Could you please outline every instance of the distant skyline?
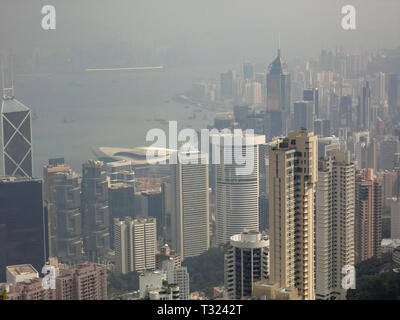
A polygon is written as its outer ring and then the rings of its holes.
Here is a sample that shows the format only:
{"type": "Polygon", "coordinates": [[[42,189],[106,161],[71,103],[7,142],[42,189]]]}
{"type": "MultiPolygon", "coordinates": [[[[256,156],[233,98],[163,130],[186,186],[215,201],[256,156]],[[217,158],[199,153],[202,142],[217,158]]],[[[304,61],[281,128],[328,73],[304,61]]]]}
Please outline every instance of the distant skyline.
{"type": "Polygon", "coordinates": [[[144,54],[148,50],[159,56],[160,64],[170,61],[176,64],[197,65],[207,64],[236,63],[247,60],[258,62],[272,60],[278,46],[278,34],[280,34],[282,53],[289,62],[297,57],[301,58],[317,55],[322,48],[331,49],[342,45],[352,51],[357,52],[379,48],[395,48],[400,46],[400,21],[397,14],[400,8],[400,2],[393,0],[376,1],[372,0],[354,0],[350,2],[356,9],[357,30],[346,31],[341,28],[341,9],[348,1],[329,1],[307,0],[301,1],[283,0],[279,1],[251,0],[246,2],[237,0],[201,1],[170,0],[163,2],[152,0],[147,1],[125,0],[112,1],[98,0],[87,0],[82,3],[58,0],[51,1],[57,12],[57,29],[48,31],[41,30],[41,8],[49,1],[38,0],[22,1],[2,0],[2,9],[0,13],[0,51],[19,53],[37,50],[55,49],[60,52],[69,52],[75,48],[88,49],[92,51],[101,50],[101,45],[107,44],[114,50],[121,48],[129,48],[144,54]]]}

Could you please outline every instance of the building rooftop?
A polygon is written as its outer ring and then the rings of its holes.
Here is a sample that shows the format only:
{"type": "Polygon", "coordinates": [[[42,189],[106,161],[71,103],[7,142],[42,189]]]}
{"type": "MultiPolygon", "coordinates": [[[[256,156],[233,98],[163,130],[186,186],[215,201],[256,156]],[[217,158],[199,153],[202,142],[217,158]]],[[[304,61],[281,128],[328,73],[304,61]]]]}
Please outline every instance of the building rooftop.
{"type": "Polygon", "coordinates": [[[30,109],[26,106],[14,98],[10,98],[12,99],[3,99],[2,103],[2,107],[1,109],[2,113],[20,112],[23,111],[30,111],[30,109]]]}
{"type": "Polygon", "coordinates": [[[19,265],[7,266],[6,268],[12,275],[16,276],[23,275],[35,274],[39,273],[37,271],[32,265],[28,264],[22,264],[24,265],[19,265]]]}

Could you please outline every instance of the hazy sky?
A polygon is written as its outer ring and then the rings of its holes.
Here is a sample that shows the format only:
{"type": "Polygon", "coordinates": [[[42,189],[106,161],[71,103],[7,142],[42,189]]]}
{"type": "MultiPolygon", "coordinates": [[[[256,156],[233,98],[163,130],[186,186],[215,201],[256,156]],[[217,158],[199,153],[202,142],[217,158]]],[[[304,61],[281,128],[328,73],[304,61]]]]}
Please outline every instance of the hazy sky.
{"type": "Polygon", "coordinates": [[[319,54],[321,48],[334,48],[340,44],[354,51],[384,47],[392,48],[400,46],[400,1],[395,0],[208,0],[33,0],[0,0],[0,50],[11,50],[15,52],[46,47],[62,49],[78,45],[89,47],[98,43],[107,43],[111,46],[117,46],[122,40],[135,48],[150,48],[157,51],[167,51],[177,55],[187,55],[193,63],[202,63],[209,64],[222,62],[237,63],[247,60],[260,62],[271,58],[276,53],[278,33],[281,33],[281,43],[283,54],[289,59],[319,54]],[[41,26],[41,7],[47,4],[55,5],[57,12],[57,29],[53,31],[42,31],[41,26]],[[357,12],[357,31],[346,31],[341,28],[341,7],[347,4],[355,5],[357,12]]]}

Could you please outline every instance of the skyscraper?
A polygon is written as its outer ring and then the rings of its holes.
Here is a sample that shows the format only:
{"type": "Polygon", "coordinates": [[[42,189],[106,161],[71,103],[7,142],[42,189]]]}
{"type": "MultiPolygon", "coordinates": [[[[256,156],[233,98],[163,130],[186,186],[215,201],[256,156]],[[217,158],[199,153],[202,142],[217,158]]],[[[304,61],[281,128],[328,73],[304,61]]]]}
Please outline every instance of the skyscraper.
{"type": "Polygon", "coordinates": [[[370,126],[371,94],[371,90],[369,86],[369,82],[367,81],[365,86],[363,87],[362,91],[362,95],[363,96],[359,97],[359,101],[357,109],[357,123],[360,130],[369,130],[370,126]]]}
{"type": "Polygon", "coordinates": [[[250,63],[246,62],[247,63],[243,63],[243,77],[244,79],[253,80],[254,76],[254,65],[250,63]]]}
{"type": "Polygon", "coordinates": [[[43,167],[43,197],[44,209],[48,217],[49,243],[49,257],[57,257],[56,244],[56,235],[57,217],[55,201],[55,192],[54,179],[56,174],[60,172],[67,172],[71,169],[69,165],[64,164],[64,159],[61,158],[57,159],[49,159],[48,165],[43,167]]]}
{"type": "Polygon", "coordinates": [[[172,248],[181,255],[183,259],[200,255],[209,248],[209,183],[209,177],[208,164],[202,164],[202,158],[208,155],[202,155],[197,151],[193,151],[192,153],[185,156],[188,161],[192,161],[192,163],[181,163],[173,164],[171,170],[172,185],[173,191],[172,196],[174,200],[174,214],[171,218],[172,230],[172,248]]]}
{"type": "Polygon", "coordinates": [[[227,253],[224,258],[224,267],[225,287],[227,298],[232,299],[239,299],[252,296],[254,281],[268,280],[268,258],[269,244],[267,236],[256,231],[246,231],[246,230],[239,234],[233,235],[230,239],[230,246],[227,253]]]}
{"type": "Polygon", "coordinates": [[[109,201],[109,218],[110,224],[109,228],[110,236],[110,247],[114,250],[114,231],[113,224],[114,218],[123,218],[127,216],[135,217],[134,210],[134,187],[126,183],[116,183],[109,185],[108,189],[109,201]]]}
{"type": "MultiPolygon", "coordinates": [[[[215,142],[214,146],[219,146],[219,164],[215,164],[215,179],[217,242],[219,244],[224,244],[229,241],[231,236],[241,233],[244,229],[259,231],[259,146],[265,144],[265,136],[261,135],[252,135],[254,141],[248,142],[247,135],[223,134],[213,136],[220,140],[215,142]],[[239,146],[232,148],[232,142],[235,137],[242,140],[242,146],[239,152],[246,153],[246,160],[251,169],[249,173],[244,172],[241,174],[238,170],[243,169],[243,164],[239,164],[232,160],[232,155],[236,152],[231,149],[240,148],[239,146]]],[[[211,139],[214,139],[212,135],[211,139]]]]}
{"type": "Polygon", "coordinates": [[[269,193],[270,261],[270,281],[282,288],[297,288],[300,296],[307,301],[315,299],[314,288],[315,281],[314,264],[314,199],[317,177],[317,137],[313,133],[305,131],[290,131],[288,137],[276,140],[270,144],[269,157],[269,193]]]}
{"type": "Polygon", "coordinates": [[[313,112],[317,118],[319,115],[319,93],[318,88],[313,88],[315,89],[308,89],[303,91],[303,100],[306,101],[312,101],[313,105],[313,112]]]}
{"type": "Polygon", "coordinates": [[[392,73],[388,75],[388,102],[390,113],[393,115],[397,111],[400,104],[400,83],[399,74],[394,74],[392,73]]]}
{"type": "Polygon", "coordinates": [[[277,58],[271,63],[267,77],[267,104],[265,118],[265,133],[267,136],[267,140],[269,140],[273,137],[286,134],[290,126],[290,119],[292,114],[291,107],[291,92],[290,75],[288,72],[286,64],[282,60],[280,49],[279,48],[277,58]]]}
{"type": "Polygon", "coordinates": [[[220,84],[220,95],[222,100],[226,99],[230,99],[234,97],[235,90],[234,89],[236,81],[235,73],[231,70],[229,70],[229,71],[225,73],[221,73],[220,84]]]}
{"type": "Polygon", "coordinates": [[[106,173],[103,169],[103,162],[90,160],[88,162],[83,164],[82,191],[81,211],[83,219],[84,247],[90,261],[99,262],[106,257],[110,247],[109,243],[110,239],[109,228],[108,184],[106,173]]]}
{"type": "Polygon", "coordinates": [[[155,269],[156,262],[155,258],[157,245],[156,223],[156,219],[152,218],[144,219],[133,219],[127,216],[124,220],[114,219],[114,242],[116,262],[116,268],[118,272],[125,274],[129,272],[140,272],[155,269]]]}
{"type": "Polygon", "coordinates": [[[383,209],[382,186],[377,180],[372,169],[364,169],[356,174],[355,215],[355,257],[356,263],[366,260],[373,257],[379,257],[382,237],[382,213],[383,209]]]}
{"type": "Polygon", "coordinates": [[[3,175],[8,176],[12,176],[33,177],[32,142],[31,115],[30,109],[15,98],[13,93],[13,89],[3,89],[3,99],[0,112],[0,123],[1,131],[0,135],[1,139],[1,147],[0,149],[3,175]]]}
{"type": "Polygon", "coordinates": [[[37,270],[41,270],[46,260],[46,250],[48,246],[46,235],[46,218],[44,215],[42,197],[42,181],[38,179],[34,179],[25,177],[4,177],[0,179],[0,275],[0,282],[5,282],[5,270],[6,266],[30,263],[37,270]]]}
{"type": "Polygon", "coordinates": [[[314,131],[314,119],[313,106],[312,102],[308,101],[296,101],[294,104],[294,112],[292,129],[295,130],[299,130],[303,128],[304,128],[310,131],[314,131]]]}
{"type": "Polygon", "coordinates": [[[54,177],[54,185],[55,193],[54,198],[55,202],[57,226],[56,229],[56,256],[61,259],[64,263],[68,262],[73,264],[81,262],[83,257],[83,246],[82,223],[82,218],[80,208],[80,187],[78,179],[78,175],[71,170],[68,171],[56,173],[54,177]]]}
{"type": "Polygon", "coordinates": [[[319,159],[318,170],[318,178],[316,194],[316,299],[331,300],[346,298],[346,290],[342,288],[342,268],[346,265],[354,266],[354,223],[355,211],[354,207],[355,195],[355,168],[354,164],[350,162],[350,154],[347,152],[334,151],[330,158],[319,159]]]}

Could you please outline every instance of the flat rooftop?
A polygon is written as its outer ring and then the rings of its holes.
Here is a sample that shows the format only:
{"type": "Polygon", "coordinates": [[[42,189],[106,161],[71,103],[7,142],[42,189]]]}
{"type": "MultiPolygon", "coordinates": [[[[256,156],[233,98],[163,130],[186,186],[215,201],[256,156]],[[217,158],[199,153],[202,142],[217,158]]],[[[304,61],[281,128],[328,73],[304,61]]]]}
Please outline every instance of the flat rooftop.
{"type": "Polygon", "coordinates": [[[37,271],[32,265],[28,264],[25,264],[21,265],[7,266],[6,268],[11,274],[15,276],[22,275],[28,275],[33,273],[35,274],[39,273],[37,271]]]}

